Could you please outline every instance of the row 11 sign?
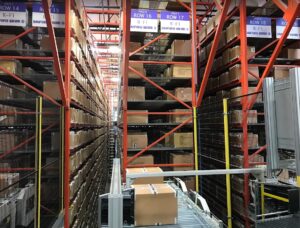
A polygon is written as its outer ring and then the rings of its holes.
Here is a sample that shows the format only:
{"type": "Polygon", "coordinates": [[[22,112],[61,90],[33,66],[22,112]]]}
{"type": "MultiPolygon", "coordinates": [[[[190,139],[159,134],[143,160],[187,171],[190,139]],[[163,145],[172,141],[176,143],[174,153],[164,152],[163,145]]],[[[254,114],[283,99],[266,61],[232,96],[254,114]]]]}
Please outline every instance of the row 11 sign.
{"type": "MultiPolygon", "coordinates": [[[[189,13],[185,12],[162,11],[160,14],[160,19],[161,25],[160,31],[163,33],[171,33],[190,34],[190,24],[189,13]]],[[[131,17],[130,30],[133,32],[154,32],[152,33],[158,32],[159,22],[158,15],[157,11],[153,10],[143,10],[131,9],[131,17]]]]}

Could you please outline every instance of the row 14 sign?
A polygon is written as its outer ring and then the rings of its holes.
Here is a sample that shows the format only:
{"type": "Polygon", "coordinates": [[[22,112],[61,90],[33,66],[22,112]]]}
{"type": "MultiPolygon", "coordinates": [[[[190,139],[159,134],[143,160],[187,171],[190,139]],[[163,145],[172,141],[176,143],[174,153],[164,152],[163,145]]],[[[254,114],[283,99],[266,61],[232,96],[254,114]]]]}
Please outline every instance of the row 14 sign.
{"type": "MultiPolygon", "coordinates": [[[[161,25],[160,31],[163,33],[173,33],[190,34],[190,24],[189,13],[184,12],[180,12],[162,11],[160,15],[160,19],[161,25]]],[[[157,11],[153,10],[142,10],[132,9],[131,12],[131,17],[130,30],[133,32],[158,32],[159,22],[157,11]]]]}

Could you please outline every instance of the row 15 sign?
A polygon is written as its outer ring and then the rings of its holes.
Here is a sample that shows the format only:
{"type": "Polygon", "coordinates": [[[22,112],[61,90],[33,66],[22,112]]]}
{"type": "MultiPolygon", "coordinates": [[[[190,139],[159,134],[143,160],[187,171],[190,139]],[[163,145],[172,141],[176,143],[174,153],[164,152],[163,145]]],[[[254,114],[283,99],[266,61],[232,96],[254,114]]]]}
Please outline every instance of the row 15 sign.
{"type": "MultiPolygon", "coordinates": [[[[161,20],[161,33],[177,33],[190,34],[190,26],[189,13],[181,12],[162,11],[160,15],[161,15],[160,22],[161,20]]],[[[153,10],[143,10],[131,9],[131,23],[130,30],[133,32],[158,32],[158,23],[159,23],[157,11],[153,10]]]]}
{"type": "Polygon", "coordinates": [[[5,26],[18,26],[25,27],[27,24],[27,9],[25,4],[23,3],[8,3],[0,2],[0,25],[5,26]]]}
{"type": "MultiPolygon", "coordinates": [[[[52,4],[50,8],[51,14],[51,18],[53,26],[53,27],[58,28],[64,28],[65,26],[65,14],[64,5],[60,4],[52,4]]],[[[44,11],[43,7],[41,3],[34,3],[32,7],[33,11],[32,20],[32,26],[37,27],[47,27],[46,19],[45,18],[44,11]]]]}

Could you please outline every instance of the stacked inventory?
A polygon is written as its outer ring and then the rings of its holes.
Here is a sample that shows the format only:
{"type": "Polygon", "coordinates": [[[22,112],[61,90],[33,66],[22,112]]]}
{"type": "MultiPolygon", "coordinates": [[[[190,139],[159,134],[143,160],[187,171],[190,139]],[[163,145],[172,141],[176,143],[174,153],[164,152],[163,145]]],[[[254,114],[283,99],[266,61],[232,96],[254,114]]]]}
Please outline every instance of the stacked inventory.
{"type": "MultiPolygon", "coordinates": [[[[190,36],[170,35],[167,38],[159,39],[158,34],[151,34],[147,33],[140,38],[137,34],[132,32],[130,46],[130,53],[135,51],[145,45],[144,49],[135,54],[130,57],[128,76],[128,89],[124,88],[128,94],[128,111],[127,115],[128,127],[128,134],[127,139],[128,149],[128,167],[159,166],[166,170],[192,170],[194,161],[192,152],[193,142],[193,136],[190,118],[191,114],[190,108],[192,99],[192,91],[191,87],[192,69],[190,64],[191,54],[191,43],[190,36]],[[179,125],[184,125],[174,133],[163,136],[179,125]],[[133,159],[133,157],[142,150],[141,155],[133,159]],[[147,44],[154,39],[157,41],[149,45],[147,44]],[[186,64],[176,64],[180,61],[186,64]],[[164,64],[167,60],[171,64],[164,64]],[[147,63],[148,60],[153,63],[147,63]]],[[[194,189],[193,177],[187,180],[188,187],[194,189]]]]}
{"type": "MultiPolygon", "coordinates": [[[[242,48],[242,38],[240,20],[235,17],[239,15],[239,4],[233,2],[230,6],[217,50],[209,77],[203,101],[200,107],[201,155],[201,169],[220,169],[225,167],[224,138],[223,120],[224,116],[223,109],[223,99],[228,97],[229,109],[229,129],[230,153],[231,167],[234,168],[252,167],[258,165],[264,164],[265,158],[264,153],[258,154],[254,152],[260,151],[260,147],[265,146],[264,131],[262,94],[242,96],[247,90],[246,94],[252,94],[256,92],[256,87],[266,64],[272,52],[266,48],[269,43],[274,40],[275,34],[271,34],[269,38],[252,38],[251,32],[247,31],[247,54],[246,58],[248,75],[243,77],[243,60],[241,46],[242,48]],[[249,104],[256,98],[254,105],[249,104]],[[245,103],[249,105],[245,109],[245,103]]],[[[254,211],[255,204],[251,203],[249,208],[250,212],[247,208],[247,197],[249,197],[248,177],[240,176],[235,175],[231,177],[232,187],[232,196],[233,222],[235,227],[243,227],[247,219],[253,222],[249,215],[254,211]]],[[[216,178],[206,177],[201,178],[202,182],[201,189],[211,208],[213,208],[213,213],[224,221],[227,221],[226,191],[225,176],[216,178]]],[[[199,72],[202,77],[206,68],[208,57],[212,48],[213,38],[220,20],[220,13],[216,13],[216,15],[210,18],[199,34],[200,46],[200,68],[199,72]]],[[[297,44],[290,41],[286,42],[287,46],[280,57],[284,58],[276,61],[282,64],[290,64],[294,61],[293,54],[296,54],[298,49],[290,49],[296,48],[297,44]]],[[[247,16],[253,15],[257,16],[263,14],[257,8],[257,2],[247,3],[247,16]]],[[[274,74],[276,78],[288,75],[285,68],[275,68],[274,74]]],[[[248,23],[255,18],[248,17],[248,23]]],[[[263,20],[259,18],[255,20],[263,20]]]]}
{"type": "MultiPolygon", "coordinates": [[[[64,150],[70,150],[69,165],[70,176],[69,189],[69,199],[64,200],[70,202],[69,213],[69,223],[71,227],[84,226],[96,227],[97,218],[97,196],[104,192],[108,175],[108,138],[109,124],[108,101],[99,77],[99,72],[95,58],[95,54],[92,50],[88,26],[80,0],[73,4],[73,8],[70,12],[71,30],[71,61],[66,63],[62,60],[66,52],[65,45],[64,29],[55,27],[57,47],[61,60],[61,73],[65,73],[66,64],[70,69],[70,108],[61,106],[62,100],[61,91],[57,80],[58,76],[53,74],[54,68],[52,57],[47,57],[53,53],[51,35],[47,35],[47,30],[43,28],[37,28],[33,34],[29,33],[6,46],[1,52],[2,59],[13,54],[9,61],[0,60],[1,80],[1,91],[6,91],[1,96],[1,142],[3,150],[0,154],[1,158],[8,157],[0,162],[0,168],[9,172],[19,169],[21,173],[16,173],[21,178],[25,176],[35,162],[35,129],[39,124],[35,124],[36,106],[36,96],[35,92],[44,97],[42,109],[42,138],[41,153],[42,175],[41,190],[42,204],[47,207],[42,213],[41,225],[54,221],[49,219],[49,210],[55,218],[61,209],[63,195],[62,190],[63,172],[62,167],[64,150]],[[70,148],[64,148],[64,139],[70,139],[70,148]],[[64,118],[64,110],[69,110],[70,119],[64,118]],[[70,126],[70,129],[64,129],[64,126],[70,126]],[[30,115],[34,118],[29,118],[24,115],[30,115]],[[23,55],[21,60],[18,55],[23,55]]],[[[1,35],[1,42],[23,32],[25,28],[15,27],[1,27],[1,33],[12,33],[1,35]]],[[[30,182],[36,183],[33,174],[19,185],[23,187],[30,182]]],[[[2,177],[0,190],[7,198],[14,189],[10,188],[2,192],[2,177]]],[[[38,7],[43,8],[41,4],[35,4],[29,10],[30,12],[38,7]]],[[[56,6],[59,13],[64,6],[62,5],[56,6]]]]}

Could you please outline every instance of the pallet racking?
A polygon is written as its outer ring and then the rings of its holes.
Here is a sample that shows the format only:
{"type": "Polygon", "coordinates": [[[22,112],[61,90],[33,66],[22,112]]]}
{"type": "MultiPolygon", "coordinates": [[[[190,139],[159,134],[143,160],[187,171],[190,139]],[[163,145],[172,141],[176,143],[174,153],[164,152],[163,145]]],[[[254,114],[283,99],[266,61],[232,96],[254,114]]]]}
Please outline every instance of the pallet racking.
{"type": "MultiPolygon", "coordinates": [[[[287,38],[299,12],[299,3],[295,1],[290,1],[286,4],[281,1],[264,2],[260,6],[258,1],[249,2],[244,0],[238,1],[210,1],[206,2],[194,1],[187,3],[177,0],[177,10],[188,10],[191,14],[192,34],[192,59],[193,75],[192,79],[193,103],[188,105],[191,110],[189,122],[193,120],[194,143],[195,169],[198,169],[198,158],[199,160],[199,169],[206,169],[225,168],[225,161],[223,149],[224,142],[223,123],[222,98],[226,97],[225,93],[235,88],[229,101],[229,109],[230,115],[238,115],[240,119],[236,122],[230,121],[231,142],[240,141],[239,145],[230,147],[232,161],[231,167],[237,166],[245,168],[266,164],[260,158],[265,156],[266,145],[264,139],[263,104],[259,102],[263,81],[272,72],[272,67],[285,67],[289,68],[299,66],[298,60],[290,60],[278,57],[282,48],[295,43],[287,38]],[[274,34],[274,28],[271,32],[271,38],[257,38],[247,38],[247,16],[264,17],[271,17],[273,29],[277,18],[284,18],[287,23],[280,38],[276,38],[274,34]],[[239,20],[236,35],[226,42],[226,30],[235,20],[239,20]],[[228,54],[229,50],[233,50],[234,56],[223,64],[219,59],[228,54]],[[255,133],[260,135],[260,142],[255,146],[249,142],[249,137],[256,137],[255,133]],[[233,70],[239,71],[234,78],[230,77],[224,73],[233,70]],[[251,122],[250,114],[257,113],[259,122],[251,122]],[[248,46],[253,46],[255,51],[249,50],[248,46]],[[218,94],[219,100],[214,97],[218,94]],[[265,7],[265,12],[260,8],[265,7]],[[199,153],[198,157],[198,145],[199,141],[199,153]],[[239,155],[239,161],[235,155],[239,155]]],[[[157,82],[155,78],[148,77],[129,66],[130,63],[156,64],[156,68],[162,64],[187,64],[181,61],[176,62],[156,55],[156,60],[131,59],[133,56],[129,53],[130,29],[130,1],[124,1],[123,10],[123,108],[123,175],[126,176],[125,171],[131,161],[147,151],[155,150],[154,145],[183,126],[188,122],[183,122],[153,143],[141,150],[135,149],[131,151],[137,153],[128,160],[127,132],[131,127],[136,129],[156,127],[161,128],[163,124],[150,124],[130,126],[126,119],[131,115],[170,115],[183,114],[166,112],[168,105],[175,105],[176,102],[146,101],[128,102],[128,86],[132,83],[139,86],[138,80],[128,78],[128,72],[132,71],[141,78],[169,95],[168,91],[159,88],[157,84],[164,87],[169,85],[163,82],[157,82]],[[130,112],[129,108],[150,109],[147,113],[135,112],[130,112]]],[[[233,200],[237,209],[233,211],[234,225],[239,227],[244,226],[249,228],[254,221],[250,216],[249,207],[251,198],[249,187],[251,176],[247,174],[240,178],[232,177],[231,180],[235,187],[234,191],[237,196],[233,200]]],[[[225,221],[227,220],[226,188],[225,179],[215,179],[203,177],[200,181],[200,191],[209,201],[216,214],[225,221]]],[[[132,53],[136,54],[163,37],[157,34],[154,39],[132,53]]],[[[183,164],[153,164],[153,166],[175,166],[183,164]]],[[[177,99],[178,104],[186,106],[181,101],[177,99]]],[[[156,148],[160,151],[168,148],[156,148]]]]}

